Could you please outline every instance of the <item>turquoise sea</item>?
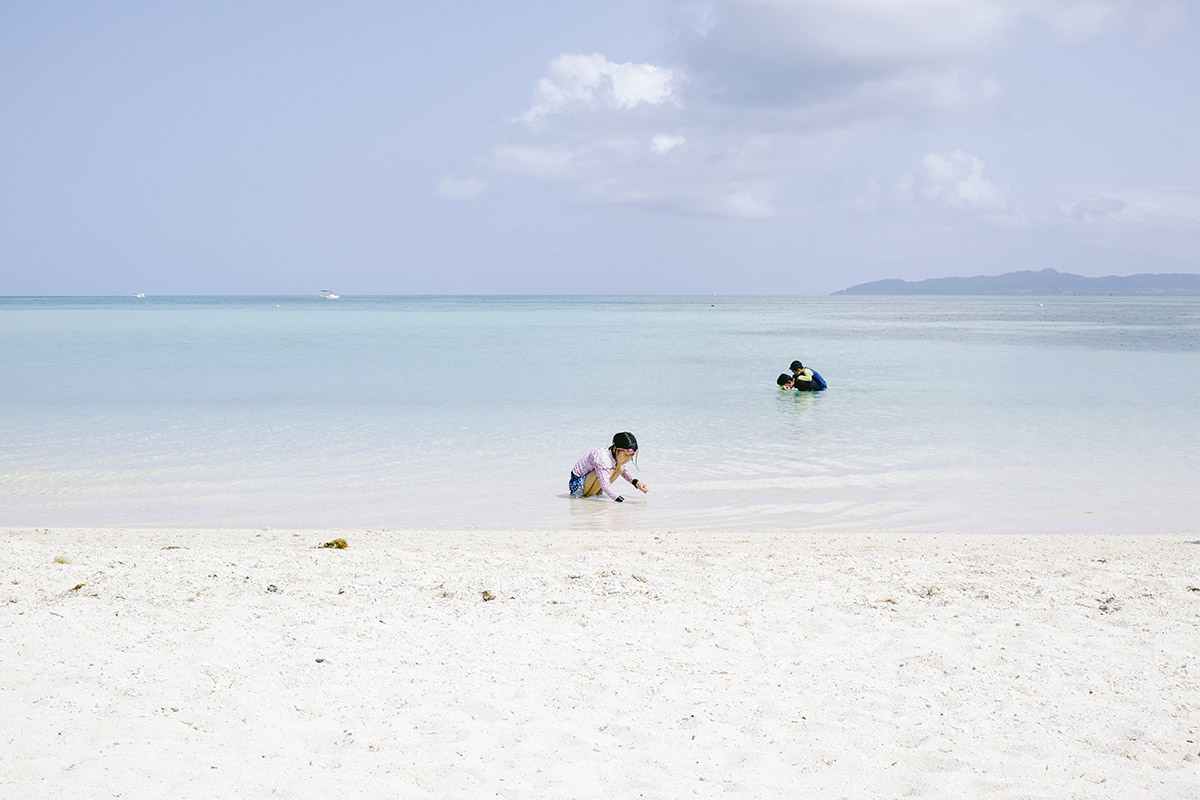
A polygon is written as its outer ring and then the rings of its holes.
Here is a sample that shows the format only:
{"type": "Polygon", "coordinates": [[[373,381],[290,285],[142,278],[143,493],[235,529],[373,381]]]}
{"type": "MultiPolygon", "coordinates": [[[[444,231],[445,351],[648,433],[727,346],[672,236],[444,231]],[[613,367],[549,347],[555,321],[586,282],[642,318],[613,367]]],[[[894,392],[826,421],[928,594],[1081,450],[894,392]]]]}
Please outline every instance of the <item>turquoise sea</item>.
{"type": "Polygon", "coordinates": [[[988,297],[457,297],[0,298],[0,525],[403,528],[788,529],[807,531],[1194,533],[1200,531],[1200,298],[988,297]],[[637,472],[652,488],[627,504],[566,498],[567,473],[577,458],[623,429],[640,440],[637,472]],[[774,378],[796,357],[819,370],[831,386],[825,393],[799,395],[777,391],[774,378]]]}

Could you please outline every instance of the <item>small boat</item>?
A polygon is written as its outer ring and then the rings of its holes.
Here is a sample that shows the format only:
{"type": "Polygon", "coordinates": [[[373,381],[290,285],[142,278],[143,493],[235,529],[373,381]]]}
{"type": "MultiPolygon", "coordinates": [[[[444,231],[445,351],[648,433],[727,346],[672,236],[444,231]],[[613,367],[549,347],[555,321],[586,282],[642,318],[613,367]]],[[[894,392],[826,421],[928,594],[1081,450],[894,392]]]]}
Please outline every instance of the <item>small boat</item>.
{"type": "Polygon", "coordinates": [[[339,299],[340,295],[332,292],[324,288],[319,294],[320,297],[326,299],[339,299]]]}
{"type": "Polygon", "coordinates": [[[134,298],[145,298],[146,296],[144,292],[138,292],[133,295],[134,298]]]}

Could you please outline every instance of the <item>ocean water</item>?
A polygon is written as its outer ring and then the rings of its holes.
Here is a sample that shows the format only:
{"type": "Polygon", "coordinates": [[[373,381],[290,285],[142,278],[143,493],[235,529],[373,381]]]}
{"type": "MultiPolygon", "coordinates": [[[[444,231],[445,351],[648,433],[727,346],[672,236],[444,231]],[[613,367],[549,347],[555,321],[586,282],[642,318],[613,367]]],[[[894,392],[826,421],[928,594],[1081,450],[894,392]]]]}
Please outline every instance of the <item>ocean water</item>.
{"type": "Polygon", "coordinates": [[[0,298],[0,526],[175,526],[542,529],[792,529],[803,531],[1194,533],[1200,531],[1200,299],[1031,297],[345,297],[151,298],[0,298]],[[621,430],[634,431],[641,445],[636,473],[652,487],[645,497],[623,483],[629,503],[566,498],[567,475],[576,458],[621,430]],[[796,357],[823,373],[831,388],[819,394],[782,393],[774,379],[796,357]]]}

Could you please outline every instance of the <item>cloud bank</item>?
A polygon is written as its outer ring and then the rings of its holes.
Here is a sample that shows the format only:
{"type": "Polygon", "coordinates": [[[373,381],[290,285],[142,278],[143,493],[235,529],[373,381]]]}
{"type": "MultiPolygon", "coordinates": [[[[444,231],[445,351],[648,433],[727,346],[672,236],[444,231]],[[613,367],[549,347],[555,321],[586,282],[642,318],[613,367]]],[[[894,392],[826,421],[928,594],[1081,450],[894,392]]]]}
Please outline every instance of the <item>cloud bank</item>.
{"type": "Polygon", "coordinates": [[[1094,228],[1108,229],[1127,227],[1148,227],[1165,231],[1200,231],[1200,195],[1186,191],[1154,190],[1145,191],[1123,190],[1095,194],[1063,204],[1061,211],[1075,223],[1094,228]]]}
{"type": "MultiPolygon", "coordinates": [[[[815,213],[838,170],[865,171],[864,162],[877,163],[873,184],[897,186],[896,167],[868,149],[892,126],[918,127],[951,115],[993,113],[1005,96],[1005,83],[989,71],[988,56],[1002,50],[1018,28],[1031,26],[1064,43],[1121,35],[1156,43],[1187,24],[1187,8],[1178,0],[1145,3],[1132,0],[807,0],[714,0],[668,4],[669,36],[654,63],[618,60],[601,53],[562,53],[550,59],[532,89],[529,107],[515,116],[487,159],[490,170],[568,185],[580,201],[639,206],[667,212],[747,219],[815,213]]],[[[1002,226],[1026,223],[1026,213],[1013,204],[1014,187],[984,175],[985,153],[972,155],[966,141],[925,153],[909,190],[894,188],[886,194],[909,197],[909,205],[976,214],[979,220],[1002,226]]],[[[1065,216],[1076,220],[1087,212],[1072,210],[1065,216]]],[[[906,204],[889,202],[892,213],[906,204]]],[[[855,201],[860,209],[879,204],[855,201]]]]}

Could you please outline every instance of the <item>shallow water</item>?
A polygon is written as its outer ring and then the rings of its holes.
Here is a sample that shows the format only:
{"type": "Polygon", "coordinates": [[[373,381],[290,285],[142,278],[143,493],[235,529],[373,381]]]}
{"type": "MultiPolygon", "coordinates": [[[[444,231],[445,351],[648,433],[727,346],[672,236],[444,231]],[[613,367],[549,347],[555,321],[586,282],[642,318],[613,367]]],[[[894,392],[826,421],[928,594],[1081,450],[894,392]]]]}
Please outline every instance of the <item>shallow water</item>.
{"type": "Polygon", "coordinates": [[[1200,298],[883,298],[471,297],[0,299],[0,524],[495,528],[706,528],[1011,532],[1197,532],[1200,508],[1200,298]],[[566,475],[577,457],[621,429],[634,431],[642,445],[637,472],[653,489],[629,504],[566,499],[566,475]],[[782,393],[773,379],[795,357],[818,369],[832,387],[819,395],[782,393]]]}

